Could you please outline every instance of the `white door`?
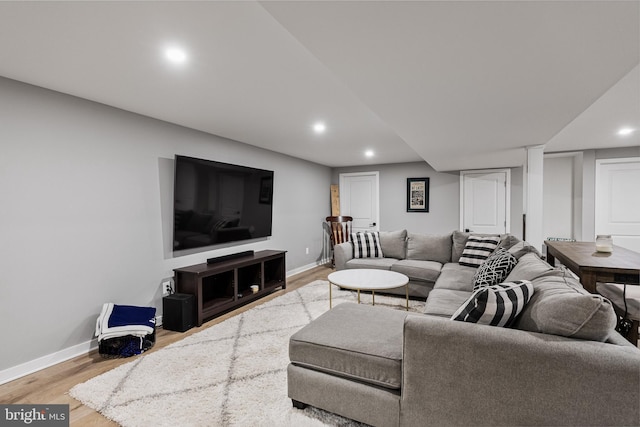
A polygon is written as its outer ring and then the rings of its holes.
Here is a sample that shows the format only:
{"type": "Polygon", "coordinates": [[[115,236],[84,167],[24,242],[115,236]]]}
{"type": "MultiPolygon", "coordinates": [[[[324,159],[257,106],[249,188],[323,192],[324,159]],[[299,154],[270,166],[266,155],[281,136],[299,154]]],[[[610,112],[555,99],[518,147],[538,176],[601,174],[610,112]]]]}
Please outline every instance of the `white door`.
{"type": "Polygon", "coordinates": [[[461,171],[461,230],[479,233],[490,233],[501,234],[509,231],[510,169],[502,170],[472,171],[461,171]]]}
{"type": "Polygon", "coordinates": [[[640,158],[628,158],[626,159],[609,159],[596,161],[595,226],[596,234],[611,234],[615,244],[640,253],[640,158]]]}
{"type": "Polygon", "coordinates": [[[375,231],[379,230],[379,174],[376,170],[375,172],[367,172],[340,174],[340,215],[353,217],[352,231],[375,231]]]}

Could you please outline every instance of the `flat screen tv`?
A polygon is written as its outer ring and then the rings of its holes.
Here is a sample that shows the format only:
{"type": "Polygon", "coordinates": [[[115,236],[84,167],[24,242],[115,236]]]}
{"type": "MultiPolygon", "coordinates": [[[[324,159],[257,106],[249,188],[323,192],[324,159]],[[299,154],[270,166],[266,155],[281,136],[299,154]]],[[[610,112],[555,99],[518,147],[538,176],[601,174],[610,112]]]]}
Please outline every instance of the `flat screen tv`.
{"type": "Polygon", "coordinates": [[[177,155],[175,161],[174,204],[174,251],[204,247],[213,245],[269,237],[272,232],[273,171],[266,170],[177,155]]]}

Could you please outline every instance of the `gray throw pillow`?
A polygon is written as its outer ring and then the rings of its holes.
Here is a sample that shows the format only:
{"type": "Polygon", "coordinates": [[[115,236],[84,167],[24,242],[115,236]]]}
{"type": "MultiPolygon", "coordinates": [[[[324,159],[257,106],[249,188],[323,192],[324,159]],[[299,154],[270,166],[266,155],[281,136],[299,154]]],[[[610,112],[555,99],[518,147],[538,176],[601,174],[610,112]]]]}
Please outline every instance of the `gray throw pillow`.
{"type": "Polygon", "coordinates": [[[384,232],[379,232],[380,244],[384,257],[400,259],[405,259],[406,255],[406,246],[407,230],[398,230],[400,231],[384,232]]]}
{"type": "Polygon", "coordinates": [[[407,259],[414,260],[419,260],[434,261],[444,263],[450,262],[452,242],[450,234],[444,235],[425,235],[408,233],[407,244],[407,259]]]}
{"type": "Polygon", "coordinates": [[[498,246],[498,248],[503,248],[507,250],[509,250],[514,246],[517,244],[522,242],[522,240],[521,240],[515,236],[509,233],[508,233],[501,235],[501,240],[498,246]]]}
{"type": "Polygon", "coordinates": [[[532,245],[525,241],[521,241],[507,249],[509,252],[517,258],[515,259],[520,259],[524,255],[528,253],[535,253],[538,257],[542,258],[542,254],[532,245]]]}

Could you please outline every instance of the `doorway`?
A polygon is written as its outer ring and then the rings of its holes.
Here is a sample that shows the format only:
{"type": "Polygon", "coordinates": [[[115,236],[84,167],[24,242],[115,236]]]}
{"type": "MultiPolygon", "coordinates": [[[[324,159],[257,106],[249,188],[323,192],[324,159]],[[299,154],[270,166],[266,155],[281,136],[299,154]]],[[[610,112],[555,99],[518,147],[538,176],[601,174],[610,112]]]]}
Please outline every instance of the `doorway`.
{"type": "Polygon", "coordinates": [[[640,184],[640,158],[612,159],[606,159],[596,160],[595,216],[595,234],[607,234],[612,235],[615,244],[640,253],[640,199],[637,195],[640,184]]]}
{"type": "Polygon", "coordinates": [[[340,174],[340,214],[353,217],[352,228],[353,232],[362,231],[379,231],[379,171],[361,172],[340,174]]]}
{"type": "Polygon", "coordinates": [[[461,206],[460,223],[461,230],[479,233],[502,234],[510,232],[510,169],[496,169],[492,170],[462,171],[460,175],[460,202],[461,206]]]}

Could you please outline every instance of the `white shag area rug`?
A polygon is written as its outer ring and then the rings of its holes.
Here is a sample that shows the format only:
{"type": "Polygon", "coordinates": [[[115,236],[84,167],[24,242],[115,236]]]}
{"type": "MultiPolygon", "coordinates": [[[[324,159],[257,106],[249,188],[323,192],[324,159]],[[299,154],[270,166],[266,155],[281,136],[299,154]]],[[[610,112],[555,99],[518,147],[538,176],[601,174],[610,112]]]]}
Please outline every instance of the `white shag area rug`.
{"type": "MultiPolygon", "coordinates": [[[[315,281],[305,286],[246,311],[157,351],[136,357],[134,360],[72,388],[68,394],[108,418],[126,427],[147,426],[357,426],[361,424],[315,408],[295,409],[287,395],[288,340],[292,334],[329,309],[327,281],[315,281]]],[[[376,295],[376,306],[405,309],[405,298],[376,295]]],[[[356,302],[356,292],[333,288],[333,305],[356,302]]],[[[411,300],[410,311],[422,311],[425,302],[411,300]]],[[[361,302],[371,304],[371,294],[361,294],[361,302]]]]}

